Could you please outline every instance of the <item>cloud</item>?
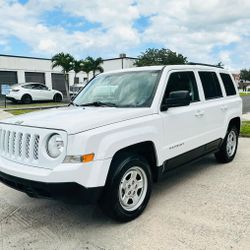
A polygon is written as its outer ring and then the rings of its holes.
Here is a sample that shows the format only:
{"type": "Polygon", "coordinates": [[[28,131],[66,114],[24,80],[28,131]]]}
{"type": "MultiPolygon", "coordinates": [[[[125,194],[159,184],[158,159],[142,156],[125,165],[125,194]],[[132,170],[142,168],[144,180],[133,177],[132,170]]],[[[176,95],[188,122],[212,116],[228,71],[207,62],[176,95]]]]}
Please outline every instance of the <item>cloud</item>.
{"type": "Polygon", "coordinates": [[[143,45],[150,44],[171,49],[187,56],[190,61],[197,61],[209,63],[215,63],[221,61],[229,67],[233,68],[246,67],[250,64],[249,47],[250,19],[249,14],[250,2],[246,0],[211,0],[203,2],[199,0],[156,0],[152,1],[144,0],[105,0],[84,1],[80,0],[42,0],[29,0],[26,4],[22,4],[15,0],[0,0],[0,14],[1,18],[0,29],[0,41],[7,41],[13,36],[29,46],[34,55],[50,56],[55,53],[61,51],[69,52],[78,58],[90,55],[108,57],[117,55],[121,52],[139,51],[143,45]],[[64,23],[77,17],[81,23],[75,31],[71,25],[54,24],[50,22],[49,18],[45,19],[46,13],[58,14],[63,13],[64,23]],[[147,25],[136,28],[136,22],[142,18],[147,21],[147,25]],[[96,24],[87,29],[83,29],[86,22],[96,24]]]}

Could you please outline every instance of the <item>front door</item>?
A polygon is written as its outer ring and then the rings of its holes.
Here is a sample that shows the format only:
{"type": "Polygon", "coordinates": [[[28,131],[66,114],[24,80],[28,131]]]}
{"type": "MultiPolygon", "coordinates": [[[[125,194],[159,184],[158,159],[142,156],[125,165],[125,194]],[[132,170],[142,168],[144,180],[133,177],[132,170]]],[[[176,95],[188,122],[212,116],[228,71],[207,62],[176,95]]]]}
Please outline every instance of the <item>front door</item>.
{"type": "Polygon", "coordinates": [[[201,147],[204,143],[202,137],[206,130],[206,126],[204,120],[204,111],[200,109],[201,101],[195,76],[194,71],[170,71],[164,96],[166,99],[172,91],[187,90],[190,92],[191,103],[189,106],[173,107],[161,112],[164,128],[164,140],[163,155],[165,156],[165,160],[174,159],[176,156],[176,161],[166,166],[168,168],[176,167],[186,161],[191,157],[195,158],[202,153],[203,148],[201,147]],[[188,152],[191,154],[183,154],[188,152]]]}

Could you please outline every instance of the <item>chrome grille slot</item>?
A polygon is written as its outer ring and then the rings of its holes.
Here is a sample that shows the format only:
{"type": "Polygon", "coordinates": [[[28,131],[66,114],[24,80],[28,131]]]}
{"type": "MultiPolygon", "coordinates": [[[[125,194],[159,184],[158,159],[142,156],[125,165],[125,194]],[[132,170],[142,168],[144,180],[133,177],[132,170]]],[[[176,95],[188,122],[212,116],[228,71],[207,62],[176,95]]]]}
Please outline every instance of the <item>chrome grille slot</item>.
{"type": "Polygon", "coordinates": [[[10,131],[7,131],[6,136],[6,151],[8,155],[10,152],[10,131]]]}
{"type": "Polygon", "coordinates": [[[4,129],[2,133],[1,144],[1,149],[4,153],[5,149],[5,147],[3,146],[5,146],[4,142],[5,144],[5,136],[6,132],[4,129]]]}
{"type": "Polygon", "coordinates": [[[13,132],[12,141],[12,154],[15,155],[16,151],[16,132],[13,132]]]}
{"type": "Polygon", "coordinates": [[[35,135],[34,140],[33,155],[33,156],[35,160],[38,160],[39,154],[39,146],[40,136],[39,135],[35,135]]]}
{"type": "Polygon", "coordinates": [[[23,133],[20,133],[19,136],[18,141],[19,139],[18,146],[18,156],[21,157],[22,157],[22,152],[23,138],[23,133]]]}
{"type": "Polygon", "coordinates": [[[31,139],[31,135],[29,134],[26,135],[25,146],[25,157],[28,159],[30,157],[30,153],[31,139]]]}

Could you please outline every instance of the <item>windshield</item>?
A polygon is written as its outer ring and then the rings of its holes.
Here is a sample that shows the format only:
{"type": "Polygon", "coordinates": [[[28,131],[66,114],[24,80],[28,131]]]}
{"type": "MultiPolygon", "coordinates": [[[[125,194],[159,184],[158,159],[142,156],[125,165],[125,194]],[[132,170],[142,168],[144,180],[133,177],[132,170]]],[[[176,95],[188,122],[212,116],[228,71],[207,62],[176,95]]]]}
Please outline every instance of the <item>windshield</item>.
{"type": "Polygon", "coordinates": [[[107,74],[101,75],[92,80],[80,93],[76,98],[73,103],[73,104],[81,106],[87,105],[90,106],[93,102],[93,105],[97,103],[107,104],[111,104],[111,106],[122,107],[149,107],[151,104],[154,97],[155,91],[158,83],[160,72],[158,69],[153,71],[141,71],[127,72],[107,74]]]}

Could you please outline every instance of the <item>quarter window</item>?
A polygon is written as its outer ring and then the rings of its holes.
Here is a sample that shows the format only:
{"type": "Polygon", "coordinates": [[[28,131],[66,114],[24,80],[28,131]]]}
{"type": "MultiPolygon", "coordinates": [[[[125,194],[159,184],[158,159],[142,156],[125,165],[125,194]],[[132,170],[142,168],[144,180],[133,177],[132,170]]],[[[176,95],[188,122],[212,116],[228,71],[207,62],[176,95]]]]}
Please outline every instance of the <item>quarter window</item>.
{"type": "Polygon", "coordinates": [[[203,72],[199,72],[199,74],[202,84],[206,100],[211,99],[222,97],[222,93],[219,81],[217,76],[215,72],[209,72],[205,71],[203,72]]]}
{"type": "Polygon", "coordinates": [[[170,92],[184,90],[186,90],[190,92],[190,97],[192,102],[199,101],[199,97],[196,80],[195,77],[194,72],[190,71],[186,72],[175,72],[171,74],[168,81],[167,86],[164,97],[164,99],[169,97],[170,92]]]}
{"type": "Polygon", "coordinates": [[[235,95],[236,94],[236,90],[235,89],[234,84],[229,74],[221,73],[220,74],[221,78],[223,82],[227,96],[235,95]]]}

